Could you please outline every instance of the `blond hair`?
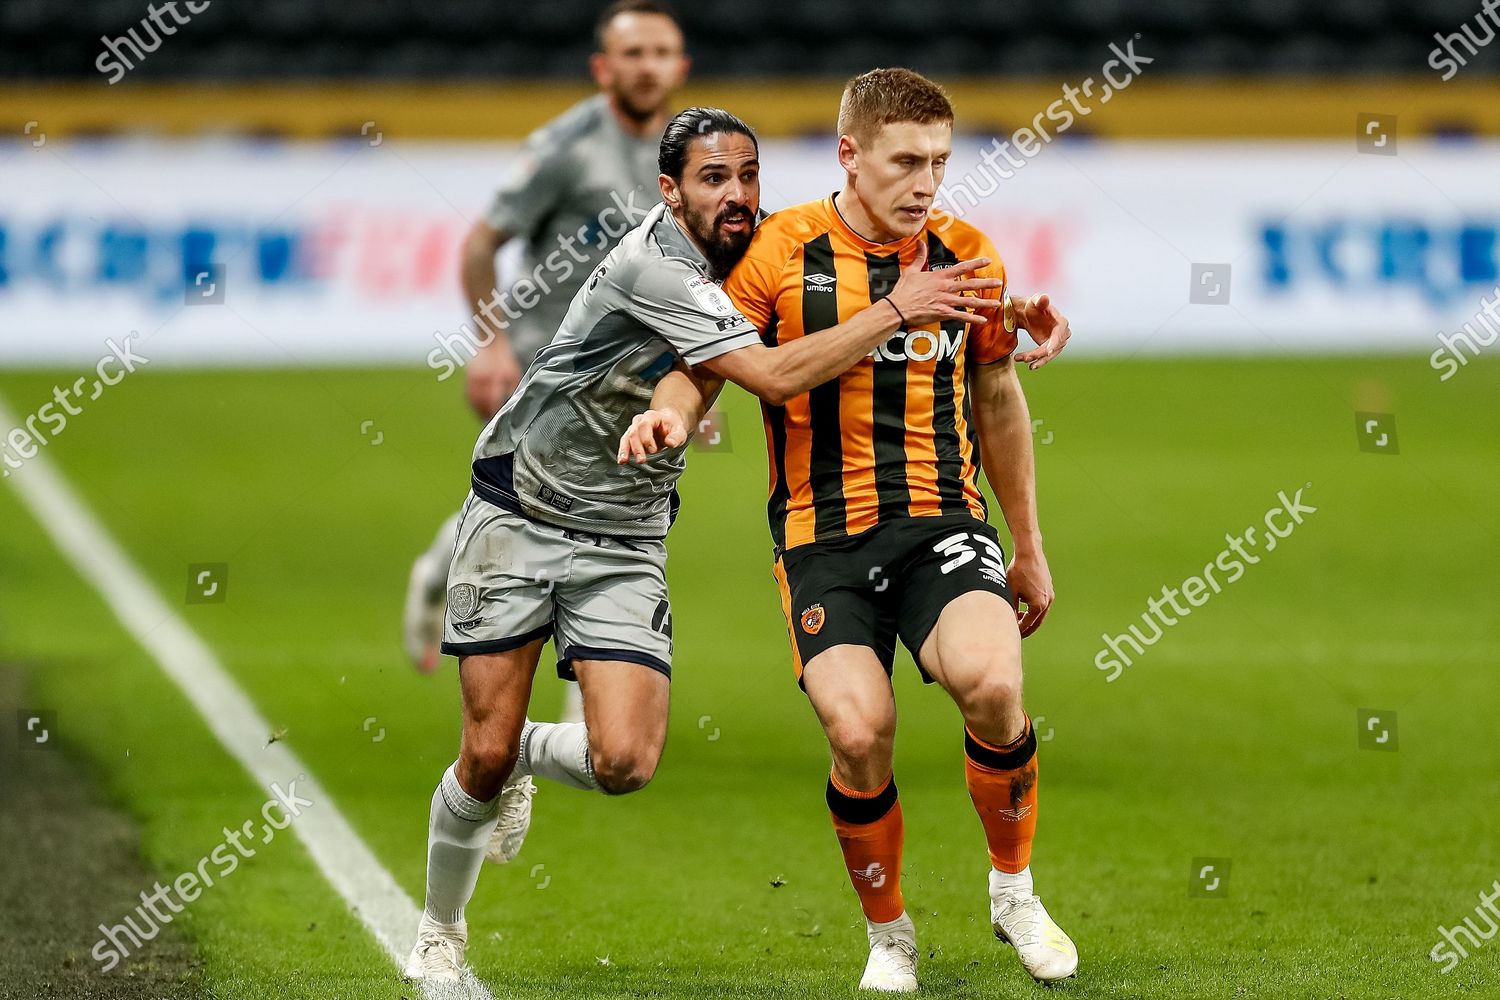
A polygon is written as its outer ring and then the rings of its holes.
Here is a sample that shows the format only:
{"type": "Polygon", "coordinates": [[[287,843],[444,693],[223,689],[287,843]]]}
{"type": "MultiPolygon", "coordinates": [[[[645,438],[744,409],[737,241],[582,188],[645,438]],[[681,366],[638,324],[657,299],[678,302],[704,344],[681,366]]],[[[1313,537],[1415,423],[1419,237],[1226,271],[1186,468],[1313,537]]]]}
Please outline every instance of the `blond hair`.
{"type": "Polygon", "coordinates": [[[841,100],[837,126],[840,136],[849,135],[862,144],[870,143],[884,125],[901,122],[953,124],[954,116],[951,100],[940,86],[915,71],[902,68],[881,68],[868,71],[853,78],[847,83],[841,100]]]}

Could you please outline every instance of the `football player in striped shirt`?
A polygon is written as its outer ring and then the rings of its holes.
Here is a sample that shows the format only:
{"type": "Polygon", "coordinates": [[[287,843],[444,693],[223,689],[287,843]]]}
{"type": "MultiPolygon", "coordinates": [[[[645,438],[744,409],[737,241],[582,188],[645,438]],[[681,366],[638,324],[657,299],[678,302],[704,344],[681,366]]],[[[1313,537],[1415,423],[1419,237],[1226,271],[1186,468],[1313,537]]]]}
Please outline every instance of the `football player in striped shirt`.
{"type": "MultiPolygon", "coordinates": [[[[1037,740],[1022,703],[1021,639],[1039,627],[1054,597],[1037,518],[1030,418],[1015,363],[1045,364],[1068,338],[1067,323],[1042,296],[1012,305],[1002,286],[972,293],[1005,301],[1006,309],[983,324],[908,322],[842,375],[791,399],[763,401],[771,470],[768,512],[777,555],[775,568],[792,643],[795,672],[827,734],[834,759],[825,794],[847,869],[866,916],[871,949],[861,988],[903,993],[917,989],[915,931],[901,891],[903,818],[892,768],[897,711],[890,679],[897,638],[911,651],[924,680],[944,687],[963,715],[966,783],[987,841],[990,914],[994,935],[1014,946],[1026,970],[1042,983],[1066,978],[1077,970],[1077,950],[1034,894],[1030,860],[1038,807],[1037,740]],[[977,481],[983,464],[1016,546],[1009,568],[977,481]],[[1043,346],[1017,357],[1018,324],[1043,346]]],[[[840,105],[838,156],[848,178],[838,194],[777,212],[760,224],[747,252],[722,287],[772,348],[816,337],[887,297],[905,269],[922,260],[933,270],[978,257],[993,262],[973,277],[1004,280],[1005,271],[989,238],[959,219],[933,220],[932,205],[951,151],[952,107],[940,87],[910,70],[880,69],[850,80],[840,105]]],[[[693,427],[724,376],[739,383],[732,353],[706,371],[678,372],[659,383],[651,406],[622,441],[621,458],[652,452],[665,430],[693,427]]]]}
{"type": "Polygon", "coordinates": [[[898,330],[898,313],[918,322],[981,323],[1000,301],[977,302],[962,291],[1000,288],[1000,281],[969,276],[991,263],[981,257],[938,272],[923,270],[919,256],[887,297],[813,340],[771,347],[725,295],[718,282],[750,244],[760,201],[759,144],[748,124],[720,109],[690,108],[668,121],[658,152],[660,203],[597,265],[515,393],[483,431],[473,454],[471,491],[462,511],[449,572],[442,652],[458,656],[463,718],[459,757],[444,773],[429,805],[426,903],[405,975],[415,981],[450,983],[464,978],[468,928],[464,912],[489,849],[513,859],[530,827],[530,795],[509,792],[540,777],[575,789],[621,795],[645,788],[654,774],[666,741],[674,628],[665,574],[665,537],[679,507],[675,484],[685,465],[686,431],[651,465],[622,468],[613,461],[619,440],[673,366],[726,366],[736,380],[762,398],[792,399],[836,376],[898,330]],[[554,642],[559,675],[578,679],[587,721],[547,723],[526,718],[542,647],[554,642]]]}

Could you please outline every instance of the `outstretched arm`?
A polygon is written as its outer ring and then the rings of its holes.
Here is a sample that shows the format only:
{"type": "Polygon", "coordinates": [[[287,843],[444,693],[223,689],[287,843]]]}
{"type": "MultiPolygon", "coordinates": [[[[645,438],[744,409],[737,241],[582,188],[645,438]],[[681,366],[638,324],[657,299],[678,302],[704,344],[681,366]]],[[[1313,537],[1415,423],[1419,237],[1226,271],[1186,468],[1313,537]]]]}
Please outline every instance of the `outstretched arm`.
{"type": "Polygon", "coordinates": [[[522,376],[522,367],[511,346],[503,319],[492,320],[494,305],[487,305],[499,283],[495,256],[510,238],[509,234],[481,220],[474,224],[463,242],[461,253],[461,281],[465,300],[478,334],[489,338],[468,365],[466,373],[466,391],[470,404],[481,419],[487,421],[501,408],[514,391],[522,376]]]}
{"type": "Polygon", "coordinates": [[[1037,514],[1034,455],[1029,409],[1011,356],[991,364],[975,366],[971,380],[973,412],[985,474],[1001,506],[1015,549],[1007,575],[1014,595],[1028,606],[1024,613],[1018,612],[1021,637],[1027,637],[1040,626],[1054,600],[1053,584],[1043,548],[1037,514]]]}
{"type": "Polygon", "coordinates": [[[916,259],[905,269],[889,296],[863,309],[848,321],[777,347],[751,345],[709,360],[702,365],[722,378],[736,383],[772,405],[781,405],[844,372],[903,326],[913,328],[948,319],[977,325],[989,322],[992,312],[1002,306],[999,298],[960,295],[960,290],[978,292],[1003,288],[1003,279],[970,276],[990,264],[989,258],[976,258],[939,271],[926,271],[927,243],[919,241],[916,259]]]}
{"type": "Polygon", "coordinates": [[[617,462],[622,465],[629,461],[639,464],[660,450],[681,447],[698,427],[724,384],[724,380],[702,369],[695,371],[680,362],[659,381],[654,391],[650,409],[634,417],[630,427],[621,439],[617,462]]]}

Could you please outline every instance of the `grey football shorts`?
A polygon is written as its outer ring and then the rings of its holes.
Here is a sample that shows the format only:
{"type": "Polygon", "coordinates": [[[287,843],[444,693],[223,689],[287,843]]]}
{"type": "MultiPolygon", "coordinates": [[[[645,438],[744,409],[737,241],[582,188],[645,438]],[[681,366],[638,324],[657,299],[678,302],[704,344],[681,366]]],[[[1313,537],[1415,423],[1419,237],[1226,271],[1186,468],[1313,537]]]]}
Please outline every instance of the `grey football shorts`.
{"type": "Polygon", "coordinates": [[[572,662],[579,659],[633,662],[671,676],[672,624],[665,574],[665,547],[663,541],[619,538],[572,531],[535,521],[502,509],[470,494],[461,513],[449,575],[442,653],[458,656],[504,652],[550,636],[556,644],[558,675],[575,680],[572,662]]]}

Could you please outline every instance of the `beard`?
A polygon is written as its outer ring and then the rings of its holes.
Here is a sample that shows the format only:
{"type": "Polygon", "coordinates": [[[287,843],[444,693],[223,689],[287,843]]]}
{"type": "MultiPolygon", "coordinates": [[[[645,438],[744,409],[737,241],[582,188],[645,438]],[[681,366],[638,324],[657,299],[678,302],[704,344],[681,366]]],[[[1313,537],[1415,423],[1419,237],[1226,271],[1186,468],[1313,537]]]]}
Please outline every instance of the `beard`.
{"type": "Polygon", "coordinates": [[[753,236],[755,215],[747,206],[730,206],[723,210],[711,222],[704,214],[689,208],[684,213],[689,230],[701,246],[710,266],[710,274],[715,280],[722,281],[745,254],[753,236]],[[727,217],[742,213],[750,222],[743,233],[726,233],[720,228],[727,217]]]}
{"type": "Polygon", "coordinates": [[[633,92],[624,88],[616,87],[613,91],[616,107],[629,119],[639,125],[647,123],[662,111],[664,101],[658,99],[655,104],[646,105],[642,104],[633,92]]]}

